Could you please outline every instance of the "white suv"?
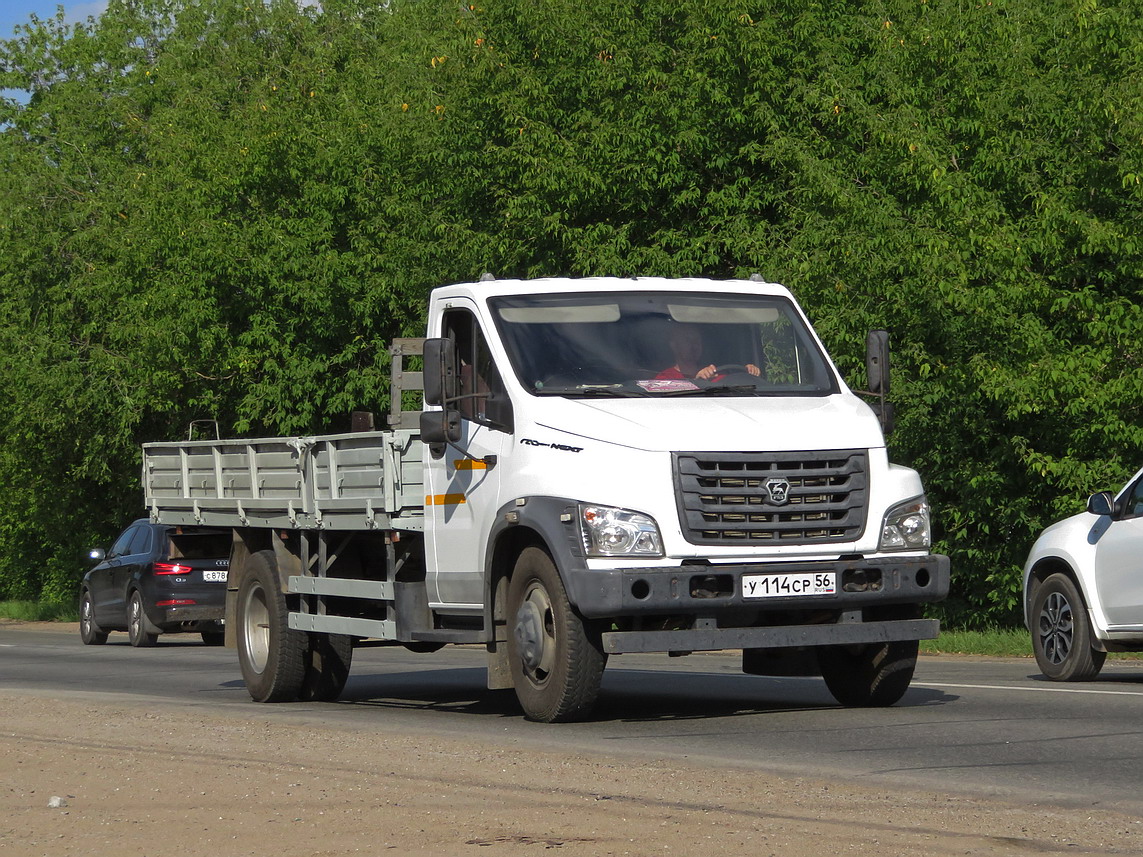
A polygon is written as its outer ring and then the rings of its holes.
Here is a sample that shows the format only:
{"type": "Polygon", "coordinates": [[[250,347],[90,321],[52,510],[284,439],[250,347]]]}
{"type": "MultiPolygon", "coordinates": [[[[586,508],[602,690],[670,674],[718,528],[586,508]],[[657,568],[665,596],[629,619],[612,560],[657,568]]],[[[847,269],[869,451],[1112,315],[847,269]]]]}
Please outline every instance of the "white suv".
{"type": "Polygon", "coordinates": [[[1049,679],[1060,681],[1085,681],[1098,675],[1108,651],[1143,651],[1143,470],[1139,470],[1115,498],[1107,491],[1090,496],[1086,511],[1049,526],[1034,543],[1024,569],[1024,599],[1025,623],[1030,631],[1038,666],[1049,679]]]}

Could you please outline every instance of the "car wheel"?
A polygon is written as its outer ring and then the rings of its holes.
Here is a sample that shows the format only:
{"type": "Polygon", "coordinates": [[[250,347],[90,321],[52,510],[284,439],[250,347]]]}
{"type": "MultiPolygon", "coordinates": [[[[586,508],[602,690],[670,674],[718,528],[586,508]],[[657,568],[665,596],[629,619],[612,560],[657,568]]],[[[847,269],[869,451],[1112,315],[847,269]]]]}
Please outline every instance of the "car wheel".
{"type": "Polygon", "coordinates": [[[80,608],[80,636],[84,645],[101,645],[106,643],[109,635],[95,622],[94,615],[93,599],[89,591],[84,590],[81,597],[80,608]]]}
{"type": "Polygon", "coordinates": [[[1065,574],[1055,573],[1046,578],[1035,593],[1032,609],[1033,622],[1032,641],[1037,664],[1045,676],[1056,681],[1081,681],[1093,679],[1100,672],[1107,654],[1092,647],[1094,640],[1085,602],[1073,580],[1065,574]]]}
{"type": "Polygon", "coordinates": [[[819,650],[818,657],[822,675],[830,692],[841,705],[848,707],[883,707],[892,705],[900,700],[910,685],[916,665],[919,643],[915,641],[898,641],[855,647],[844,646],[828,647],[819,650]]]}
{"type": "Polygon", "coordinates": [[[128,604],[128,632],[130,644],[135,647],[146,647],[155,646],[159,634],[149,631],[149,623],[144,613],[142,597],[138,589],[131,593],[128,604]]]}
{"type": "Polygon", "coordinates": [[[606,662],[599,635],[572,608],[553,562],[543,550],[530,546],[519,555],[509,586],[509,614],[512,630],[508,642],[508,653],[516,695],[527,717],[542,722],[572,721],[588,716],[597,698],[606,662]]]}
{"type": "Polygon", "coordinates": [[[299,698],[305,676],[305,659],[309,644],[308,633],[289,629],[288,623],[288,606],[280,585],[273,550],[263,550],[252,556],[242,577],[238,592],[236,629],[241,672],[251,698],[258,702],[279,702],[294,701],[299,698]]]}
{"type": "Polygon", "coordinates": [[[205,645],[214,647],[223,645],[225,638],[225,631],[204,631],[200,633],[202,640],[205,645]]]}

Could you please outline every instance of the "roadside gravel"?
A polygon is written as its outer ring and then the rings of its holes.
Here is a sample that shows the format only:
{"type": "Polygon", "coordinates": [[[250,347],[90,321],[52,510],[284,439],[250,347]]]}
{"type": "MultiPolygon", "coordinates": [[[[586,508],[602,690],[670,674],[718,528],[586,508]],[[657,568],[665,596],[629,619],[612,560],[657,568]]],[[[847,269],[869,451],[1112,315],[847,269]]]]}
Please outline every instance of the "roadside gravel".
{"type": "Polygon", "coordinates": [[[1112,813],[993,802],[946,794],[864,788],[860,783],[776,777],[752,771],[626,758],[608,754],[572,755],[516,745],[509,739],[480,746],[460,740],[384,728],[372,733],[306,725],[285,725],[258,717],[209,713],[161,703],[130,707],[75,695],[5,690],[0,700],[0,851],[5,857],[178,854],[187,857],[339,857],[358,854],[445,855],[667,855],[781,855],[785,857],[931,855],[1143,854],[1143,826],[1139,819],[1112,813]]]}

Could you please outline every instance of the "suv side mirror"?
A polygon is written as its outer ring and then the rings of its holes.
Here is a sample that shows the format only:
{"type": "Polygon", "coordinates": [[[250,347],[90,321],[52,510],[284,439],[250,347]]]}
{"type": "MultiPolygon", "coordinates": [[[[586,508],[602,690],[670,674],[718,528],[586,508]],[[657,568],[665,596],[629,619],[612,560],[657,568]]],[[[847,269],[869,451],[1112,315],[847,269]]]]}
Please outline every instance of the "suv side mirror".
{"type": "Polygon", "coordinates": [[[1089,496],[1087,504],[1087,511],[1092,514],[1100,516],[1113,516],[1115,509],[1114,497],[1108,492],[1100,492],[1089,496]]]}
{"type": "Polygon", "coordinates": [[[866,350],[866,363],[869,391],[880,396],[886,396],[889,392],[889,333],[884,330],[872,330],[867,333],[866,350]]]}
{"type": "Polygon", "coordinates": [[[442,405],[458,396],[456,368],[455,344],[451,339],[443,338],[425,339],[423,352],[424,360],[423,382],[425,402],[430,405],[442,405]]]}

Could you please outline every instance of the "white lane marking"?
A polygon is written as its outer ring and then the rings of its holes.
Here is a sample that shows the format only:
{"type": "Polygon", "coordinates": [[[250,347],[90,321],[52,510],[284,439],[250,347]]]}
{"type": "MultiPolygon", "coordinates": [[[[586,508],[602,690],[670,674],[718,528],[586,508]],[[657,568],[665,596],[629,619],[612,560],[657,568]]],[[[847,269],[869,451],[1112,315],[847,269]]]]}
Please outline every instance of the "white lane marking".
{"type": "Polygon", "coordinates": [[[1034,692],[1084,694],[1113,695],[1134,695],[1143,696],[1143,691],[1121,691],[1074,688],[1032,687],[941,683],[919,680],[915,680],[913,684],[914,689],[919,686],[944,688],[981,689],[1034,692]]]}

